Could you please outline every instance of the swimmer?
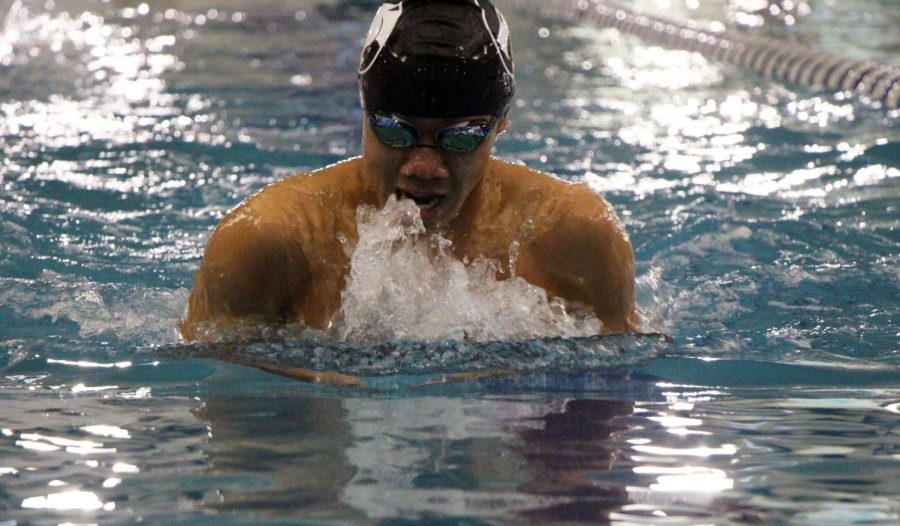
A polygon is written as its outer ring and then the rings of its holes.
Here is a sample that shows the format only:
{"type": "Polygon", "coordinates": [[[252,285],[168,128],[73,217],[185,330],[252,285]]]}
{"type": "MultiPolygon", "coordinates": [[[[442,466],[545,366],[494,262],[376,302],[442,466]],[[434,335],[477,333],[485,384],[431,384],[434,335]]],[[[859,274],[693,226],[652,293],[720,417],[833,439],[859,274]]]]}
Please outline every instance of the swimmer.
{"type": "Polygon", "coordinates": [[[362,155],[306,174],[298,174],[273,183],[240,204],[223,218],[209,239],[179,331],[187,339],[207,339],[231,329],[296,323],[318,329],[326,329],[338,314],[350,264],[344,243],[354,246],[357,238],[356,210],[361,206],[383,207],[391,196],[416,202],[427,231],[438,232],[451,241],[451,253],[463,262],[485,257],[498,262],[498,280],[518,276],[566,302],[570,308],[594,312],[608,334],[634,330],[638,320],[634,304],[634,264],[632,248],[625,230],[609,204],[585,185],[568,183],[531,169],[491,157],[494,142],[509,126],[508,114],[514,92],[514,71],[507,24],[499,11],[488,0],[403,0],[379,7],[365,42],[358,70],[363,117],[362,155]]]}

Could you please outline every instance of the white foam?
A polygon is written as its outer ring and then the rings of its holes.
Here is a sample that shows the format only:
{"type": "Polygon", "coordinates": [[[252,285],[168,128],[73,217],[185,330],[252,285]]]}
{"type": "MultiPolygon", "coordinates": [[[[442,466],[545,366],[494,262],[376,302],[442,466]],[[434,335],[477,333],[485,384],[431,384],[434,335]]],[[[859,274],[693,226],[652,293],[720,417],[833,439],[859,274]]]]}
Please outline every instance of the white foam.
{"type": "Polygon", "coordinates": [[[636,278],[635,289],[635,300],[640,318],[640,330],[644,332],[659,332],[669,334],[674,328],[676,314],[680,305],[684,300],[684,294],[679,294],[670,284],[663,280],[661,276],[662,270],[658,267],[651,267],[647,273],[636,278]]]}
{"type": "Polygon", "coordinates": [[[159,289],[136,285],[98,283],[82,278],[61,275],[51,271],[45,271],[35,280],[6,278],[0,279],[0,303],[10,307],[19,314],[32,319],[48,317],[52,320],[67,319],[77,324],[79,337],[127,341],[138,344],[157,344],[178,341],[175,325],[187,301],[187,291],[183,289],[159,289]]]}
{"type": "Polygon", "coordinates": [[[602,323],[592,314],[569,312],[563,300],[548,299],[546,292],[518,277],[499,281],[495,275],[500,262],[479,259],[466,263],[454,258],[450,251],[451,242],[440,235],[426,233],[416,206],[410,199],[397,201],[392,197],[381,211],[361,206],[357,213],[359,239],[351,257],[351,272],[343,295],[341,319],[335,328],[336,338],[350,341],[467,339],[481,341],[566,336],[586,336],[601,333],[602,323]]]}

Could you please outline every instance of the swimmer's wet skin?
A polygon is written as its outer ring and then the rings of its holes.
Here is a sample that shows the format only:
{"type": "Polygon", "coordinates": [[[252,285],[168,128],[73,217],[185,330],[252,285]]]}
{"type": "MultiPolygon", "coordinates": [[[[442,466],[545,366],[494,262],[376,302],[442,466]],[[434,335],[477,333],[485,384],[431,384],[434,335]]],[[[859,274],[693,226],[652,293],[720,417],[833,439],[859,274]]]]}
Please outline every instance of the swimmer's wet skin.
{"type": "Polygon", "coordinates": [[[634,260],[628,236],[609,204],[583,184],[569,184],[548,175],[490,157],[495,139],[508,128],[508,112],[514,92],[513,64],[507,25],[499,11],[487,1],[451,0],[408,0],[380,6],[366,39],[358,71],[364,113],[362,155],[319,170],[279,180],[243,202],[220,222],[211,236],[189,300],[188,312],[178,327],[186,339],[207,339],[233,327],[296,323],[324,330],[339,314],[350,262],[344,246],[355,246],[357,236],[356,211],[360,206],[383,207],[390,196],[415,201],[428,232],[438,232],[452,242],[451,254],[463,261],[487,258],[498,262],[498,279],[521,277],[575,308],[595,312],[607,333],[632,331],[639,321],[634,306],[634,260]]]}

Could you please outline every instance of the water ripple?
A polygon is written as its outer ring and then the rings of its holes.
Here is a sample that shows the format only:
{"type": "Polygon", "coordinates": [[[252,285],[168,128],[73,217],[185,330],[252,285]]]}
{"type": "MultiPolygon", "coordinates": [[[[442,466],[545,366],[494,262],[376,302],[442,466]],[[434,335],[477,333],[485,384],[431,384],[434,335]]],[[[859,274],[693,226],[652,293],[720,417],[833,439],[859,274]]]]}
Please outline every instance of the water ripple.
{"type": "Polygon", "coordinates": [[[429,374],[450,372],[495,370],[520,372],[579,371],[620,368],[642,363],[664,352],[672,340],[658,332],[639,335],[628,335],[542,338],[520,341],[406,341],[402,340],[371,343],[359,343],[313,339],[285,339],[253,342],[173,344],[156,348],[151,352],[165,358],[213,358],[246,365],[271,367],[284,369],[299,368],[368,376],[429,374]]]}

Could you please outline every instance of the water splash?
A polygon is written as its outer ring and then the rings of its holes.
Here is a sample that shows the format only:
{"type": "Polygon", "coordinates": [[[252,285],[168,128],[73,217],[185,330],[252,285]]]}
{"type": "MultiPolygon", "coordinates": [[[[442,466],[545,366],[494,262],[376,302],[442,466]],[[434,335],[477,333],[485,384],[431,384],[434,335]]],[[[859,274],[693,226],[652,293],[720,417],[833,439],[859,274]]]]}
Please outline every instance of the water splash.
{"type": "Polygon", "coordinates": [[[12,341],[19,336],[35,342],[34,334],[39,331],[45,337],[65,337],[71,345],[81,341],[104,342],[116,342],[123,345],[150,345],[178,341],[174,324],[187,300],[187,290],[160,289],[142,286],[111,283],[106,284],[65,276],[45,270],[38,279],[0,278],[0,304],[6,312],[0,326],[0,345],[6,340],[12,341]]]}
{"type": "Polygon", "coordinates": [[[686,293],[677,291],[673,286],[662,278],[662,268],[653,266],[643,275],[637,276],[635,284],[635,301],[640,318],[640,328],[641,332],[671,334],[675,328],[675,321],[680,307],[686,299],[686,293]]]}
{"type": "Polygon", "coordinates": [[[500,262],[478,259],[467,263],[454,258],[450,251],[451,241],[438,234],[426,233],[416,205],[410,200],[395,200],[392,196],[382,210],[362,207],[357,212],[359,240],[351,256],[351,272],[343,295],[341,317],[332,334],[339,340],[361,342],[401,340],[460,340],[481,341],[590,336],[602,332],[602,323],[593,314],[570,312],[563,300],[548,298],[546,292],[517,276],[504,281],[496,278],[500,262]]]}

